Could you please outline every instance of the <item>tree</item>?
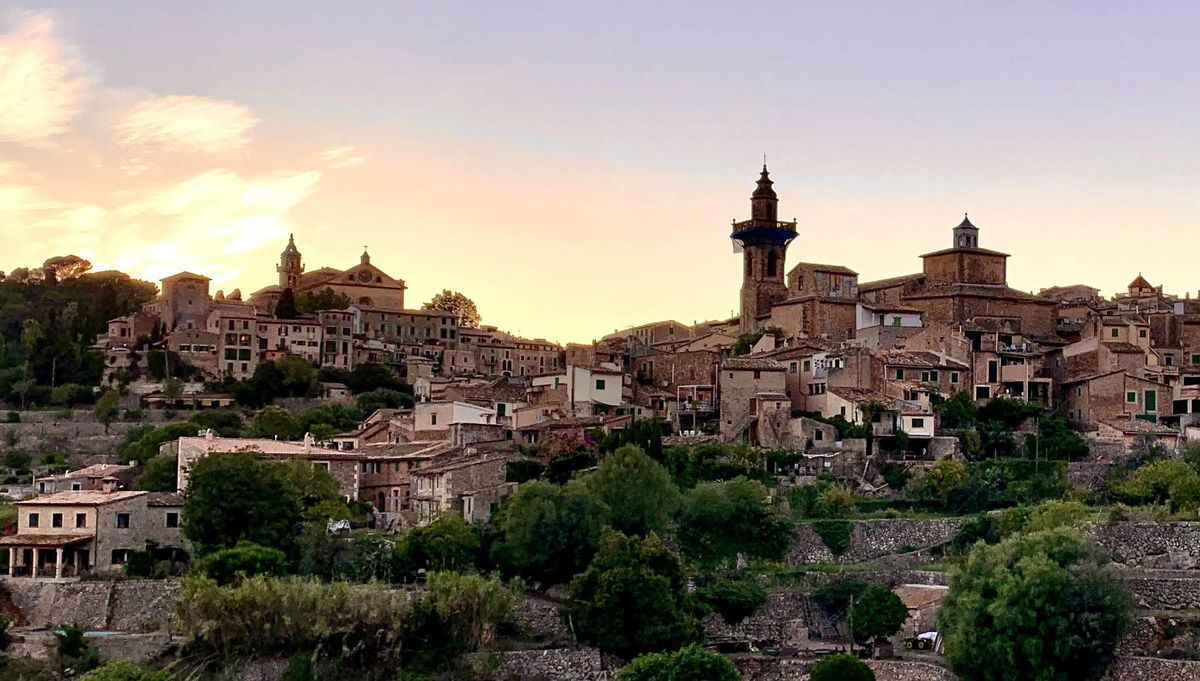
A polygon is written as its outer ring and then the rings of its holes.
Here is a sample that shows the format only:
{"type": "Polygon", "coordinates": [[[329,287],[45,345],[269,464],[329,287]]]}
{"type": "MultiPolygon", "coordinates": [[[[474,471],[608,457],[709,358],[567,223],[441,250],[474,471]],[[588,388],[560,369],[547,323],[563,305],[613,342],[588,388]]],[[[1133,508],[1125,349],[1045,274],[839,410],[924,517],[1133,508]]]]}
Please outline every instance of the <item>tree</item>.
{"type": "Polygon", "coordinates": [[[1137,504],[1170,504],[1174,511],[1195,508],[1200,505],[1200,476],[1195,469],[1183,460],[1175,459],[1165,459],[1150,462],[1136,469],[1127,481],[1118,489],[1127,502],[1137,504]]]}
{"type": "Polygon", "coordinates": [[[274,364],[280,375],[279,387],[283,396],[294,397],[310,397],[317,394],[318,373],[316,367],[309,361],[301,357],[289,355],[275,360],[274,364]]]}
{"type": "Polygon", "coordinates": [[[455,313],[460,328],[478,328],[481,318],[475,304],[472,300],[461,293],[448,290],[444,290],[437,294],[428,302],[423,305],[424,310],[437,310],[455,313]]]}
{"type": "Polygon", "coordinates": [[[637,446],[627,445],[607,456],[594,473],[587,478],[588,485],[595,497],[609,509],[609,522],[615,530],[628,534],[662,533],[668,530],[679,504],[679,493],[665,468],[651,459],[637,446]]]}
{"type": "Polygon", "coordinates": [[[810,677],[810,681],[875,681],[876,677],[873,670],[855,656],[844,654],[838,654],[822,658],[813,668],[810,677]]]}
{"type": "Polygon", "coordinates": [[[305,291],[295,296],[295,306],[298,314],[309,314],[325,310],[343,310],[350,306],[351,301],[345,294],[334,292],[331,288],[327,287],[317,292],[305,291]]]}
{"type": "Polygon", "coordinates": [[[296,319],[299,315],[297,308],[295,292],[290,288],[285,288],[281,293],[274,310],[274,314],[277,319],[296,319]]]}
{"type": "Polygon", "coordinates": [[[119,407],[119,394],[113,390],[108,390],[103,393],[96,402],[93,412],[97,420],[104,425],[106,433],[114,420],[115,421],[120,412],[119,407]]]}
{"type": "Polygon", "coordinates": [[[303,434],[299,420],[287,410],[279,407],[268,406],[258,410],[255,414],[252,422],[251,433],[255,437],[289,440],[299,439],[303,434]]]}
{"type": "Polygon", "coordinates": [[[463,570],[471,567],[479,550],[479,538],[469,525],[459,515],[445,514],[428,525],[415,528],[408,532],[396,546],[395,555],[397,569],[402,572],[415,572],[420,569],[433,570],[463,570]]]}
{"type": "Polygon", "coordinates": [[[908,610],[898,596],[888,588],[873,586],[863,592],[854,602],[850,610],[850,616],[855,642],[862,643],[877,642],[885,639],[897,633],[908,617],[908,610]]]}
{"type": "Polygon", "coordinates": [[[73,255],[51,257],[44,261],[42,266],[45,282],[50,283],[56,283],[80,277],[92,268],[92,263],[86,259],[73,255]]]}
{"type": "Polygon", "coordinates": [[[930,395],[930,401],[933,409],[939,420],[940,428],[955,429],[970,427],[975,423],[977,412],[973,399],[968,391],[961,390],[956,392],[949,398],[945,398],[935,391],[930,395]]]}
{"type": "Polygon", "coordinates": [[[193,542],[199,555],[234,546],[243,540],[288,551],[292,548],[298,526],[302,518],[301,494],[285,468],[280,464],[268,462],[249,454],[215,454],[201,458],[192,465],[187,488],[184,495],[183,526],[184,535],[193,542]]]}
{"type": "Polygon", "coordinates": [[[686,577],[678,560],[654,533],[644,537],[628,537],[612,530],[606,530],[597,553],[588,568],[571,582],[570,593],[579,603],[574,612],[574,621],[581,638],[605,650],[629,659],[639,654],[675,649],[700,639],[702,631],[693,613],[694,606],[687,591],[686,577]]]}
{"type": "Polygon", "coordinates": [[[1120,580],[1102,570],[1102,559],[1067,529],[1012,536],[993,546],[977,543],[962,566],[951,573],[950,590],[941,602],[938,628],[946,643],[946,659],[960,678],[985,681],[1091,681],[1102,677],[1130,620],[1131,601],[1120,580]]]}
{"type": "Polygon", "coordinates": [[[391,409],[414,406],[415,400],[411,394],[404,393],[391,389],[379,388],[357,395],[356,405],[363,414],[370,414],[379,409],[391,409]]]}
{"type": "Polygon", "coordinates": [[[183,383],[179,378],[173,377],[165,380],[163,384],[163,393],[164,397],[173,399],[181,396],[183,391],[183,383]]]}
{"type": "Polygon", "coordinates": [[[281,576],[286,573],[287,556],[280,550],[246,541],[241,541],[231,548],[222,549],[208,554],[196,562],[196,571],[223,585],[232,583],[240,577],[249,577],[257,575],[281,576]]]}
{"type": "Polygon", "coordinates": [[[584,483],[576,481],[560,486],[541,481],[533,481],[520,486],[515,494],[505,499],[492,519],[502,538],[492,547],[493,558],[512,573],[547,584],[565,583],[585,569],[597,549],[608,509],[591,494],[584,483]]]}
{"type": "Polygon", "coordinates": [[[678,534],[681,547],[688,558],[709,565],[735,558],[740,553],[756,558],[781,559],[792,537],[792,524],[773,512],[768,503],[768,491],[761,483],[741,477],[729,482],[703,482],[684,494],[678,525],[678,534]]]}
{"type": "Polygon", "coordinates": [[[736,625],[755,613],[766,602],[768,595],[763,587],[751,579],[721,579],[714,583],[696,590],[696,596],[698,600],[718,613],[727,624],[736,625]]]}
{"type": "Polygon", "coordinates": [[[195,436],[203,427],[193,422],[176,422],[157,427],[143,426],[129,430],[117,448],[118,461],[122,463],[135,463],[143,465],[158,455],[162,444],[187,436],[195,436]]]}
{"type": "Polygon", "coordinates": [[[617,677],[617,681],[738,681],[742,678],[737,669],[729,659],[718,653],[708,651],[698,645],[693,644],[672,653],[653,653],[641,656],[621,669],[617,677]]]}
{"type": "Polygon", "coordinates": [[[147,461],[141,473],[136,480],[134,485],[135,489],[140,490],[159,492],[175,492],[177,488],[177,455],[160,454],[147,461]]]}

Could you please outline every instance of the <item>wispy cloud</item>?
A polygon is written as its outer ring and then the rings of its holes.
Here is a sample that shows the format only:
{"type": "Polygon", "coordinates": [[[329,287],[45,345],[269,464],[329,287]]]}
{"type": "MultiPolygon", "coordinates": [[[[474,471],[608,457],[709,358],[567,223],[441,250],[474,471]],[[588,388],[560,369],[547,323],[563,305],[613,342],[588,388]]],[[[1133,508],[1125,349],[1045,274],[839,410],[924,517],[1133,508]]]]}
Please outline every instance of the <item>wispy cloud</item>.
{"type": "Polygon", "coordinates": [[[366,156],[359,153],[356,147],[350,146],[343,146],[339,147],[334,147],[325,150],[320,154],[330,169],[342,169],[355,167],[362,164],[367,160],[366,156]]]}
{"type": "Polygon", "coordinates": [[[41,145],[69,130],[71,123],[79,113],[91,87],[91,78],[87,75],[85,65],[74,47],[56,38],[53,21],[48,14],[27,14],[13,31],[0,36],[0,140],[30,145],[41,145]]]}
{"type": "Polygon", "coordinates": [[[132,107],[114,126],[118,141],[123,145],[137,147],[159,147],[169,151],[215,153],[238,149],[250,143],[250,131],[260,122],[251,109],[231,101],[194,96],[164,96],[144,99],[132,107]]]}

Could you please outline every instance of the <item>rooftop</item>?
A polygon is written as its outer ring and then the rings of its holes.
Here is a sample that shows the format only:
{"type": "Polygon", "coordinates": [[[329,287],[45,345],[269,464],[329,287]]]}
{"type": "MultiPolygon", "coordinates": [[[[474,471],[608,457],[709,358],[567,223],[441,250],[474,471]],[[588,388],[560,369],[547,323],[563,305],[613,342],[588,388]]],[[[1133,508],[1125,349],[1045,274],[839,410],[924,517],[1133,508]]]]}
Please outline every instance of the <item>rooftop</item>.
{"type": "Polygon", "coordinates": [[[722,370],[744,370],[767,371],[781,371],[785,370],[785,366],[781,363],[772,359],[743,357],[725,359],[721,366],[722,370]]]}
{"type": "Polygon", "coordinates": [[[97,506],[132,499],[150,493],[145,491],[117,491],[109,492],[94,490],[85,490],[81,491],[63,491],[18,502],[18,505],[44,506],[48,505],[59,506],[72,506],[76,505],[97,506]]]}

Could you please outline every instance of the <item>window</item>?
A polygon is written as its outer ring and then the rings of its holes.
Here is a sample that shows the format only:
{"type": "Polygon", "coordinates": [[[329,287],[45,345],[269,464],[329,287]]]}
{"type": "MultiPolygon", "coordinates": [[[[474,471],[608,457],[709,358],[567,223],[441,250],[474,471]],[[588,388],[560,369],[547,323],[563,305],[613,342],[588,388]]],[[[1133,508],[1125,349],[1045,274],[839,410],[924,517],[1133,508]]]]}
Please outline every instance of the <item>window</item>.
{"type": "Polygon", "coordinates": [[[814,441],[823,441],[824,432],[818,429],[814,433],[814,441]]]}
{"type": "Polygon", "coordinates": [[[327,472],[329,471],[330,467],[329,462],[314,462],[313,465],[314,469],[316,468],[320,468],[327,472]]]}
{"type": "Polygon", "coordinates": [[[799,367],[798,363],[793,361],[789,363],[789,373],[793,374],[797,374],[799,367]]]}
{"type": "Polygon", "coordinates": [[[130,528],[130,517],[128,513],[118,513],[116,516],[116,528],[130,528]]]}
{"type": "Polygon", "coordinates": [[[1076,388],[1076,396],[1078,397],[1082,397],[1083,391],[1082,386],[1076,388]]]}
{"type": "Polygon", "coordinates": [[[921,382],[924,383],[931,381],[931,372],[927,371],[921,371],[921,382]]]}
{"type": "Polygon", "coordinates": [[[437,414],[432,412],[431,417],[431,425],[437,425],[437,414]]]}
{"type": "Polygon", "coordinates": [[[991,395],[990,393],[991,389],[990,386],[983,385],[981,386],[975,386],[975,399],[980,400],[989,399],[991,395]]]}
{"type": "Polygon", "coordinates": [[[1167,366],[1173,366],[1173,356],[1168,354],[1164,356],[1165,364],[1167,366]]]}
{"type": "Polygon", "coordinates": [[[895,376],[896,380],[902,380],[905,378],[905,374],[904,369],[898,367],[895,371],[895,376]]]}
{"type": "Polygon", "coordinates": [[[912,429],[924,428],[924,418],[912,418],[912,429]]]}
{"type": "Polygon", "coordinates": [[[803,371],[806,372],[810,372],[812,364],[811,365],[811,360],[804,360],[803,365],[803,371]]]}
{"type": "Polygon", "coordinates": [[[175,528],[179,526],[179,516],[178,512],[166,512],[166,527],[171,528],[175,528]]]}
{"type": "Polygon", "coordinates": [[[846,408],[847,407],[844,406],[840,407],[840,415],[843,417],[847,416],[846,415],[846,408]]]}
{"type": "Polygon", "coordinates": [[[1148,330],[1143,328],[1144,329],[1139,329],[1139,338],[1147,338],[1148,332],[1148,330]]]}
{"type": "Polygon", "coordinates": [[[1191,363],[1195,365],[1200,365],[1200,353],[1193,353],[1191,356],[1191,363]]]}
{"type": "Polygon", "coordinates": [[[951,372],[950,377],[950,383],[955,385],[959,383],[959,372],[951,372]]]}
{"type": "Polygon", "coordinates": [[[496,413],[497,417],[504,417],[506,414],[506,404],[502,403],[498,403],[496,406],[496,413]]]}
{"type": "Polygon", "coordinates": [[[123,565],[128,561],[131,551],[128,549],[113,549],[111,553],[111,562],[115,565],[123,565]]]}
{"type": "Polygon", "coordinates": [[[1144,390],[1144,409],[1148,412],[1153,412],[1157,410],[1157,394],[1156,390],[1144,390]]]}
{"type": "Polygon", "coordinates": [[[52,527],[57,528],[63,527],[63,513],[52,513],[52,527]]]}
{"type": "Polygon", "coordinates": [[[1135,391],[1129,391],[1125,393],[1125,402],[1131,404],[1136,404],[1137,400],[1137,395],[1135,391]]]}
{"type": "Polygon", "coordinates": [[[595,386],[596,390],[604,390],[606,386],[606,382],[605,379],[596,379],[595,386]]]}
{"type": "Polygon", "coordinates": [[[39,513],[35,512],[28,515],[28,526],[31,528],[35,528],[39,527],[40,519],[39,513]]]}
{"type": "Polygon", "coordinates": [[[81,491],[82,489],[82,483],[78,482],[73,482],[71,485],[71,490],[74,491],[81,491]]]}
{"type": "Polygon", "coordinates": [[[75,517],[75,528],[85,528],[87,525],[87,515],[84,513],[77,513],[75,517]]]}
{"type": "Polygon", "coordinates": [[[1117,328],[1113,328],[1112,330],[1111,328],[1110,336],[1113,338],[1118,338],[1119,336],[1119,329],[1117,328]]]}

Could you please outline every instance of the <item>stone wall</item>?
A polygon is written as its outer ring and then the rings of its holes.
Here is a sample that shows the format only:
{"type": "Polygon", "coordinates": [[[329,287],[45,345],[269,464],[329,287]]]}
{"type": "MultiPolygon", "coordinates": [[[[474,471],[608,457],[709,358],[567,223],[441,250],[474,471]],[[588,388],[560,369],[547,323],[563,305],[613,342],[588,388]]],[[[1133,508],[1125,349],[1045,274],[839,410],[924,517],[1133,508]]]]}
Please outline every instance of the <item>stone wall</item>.
{"type": "Polygon", "coordinates": [[[1200,579],[1192,578],[1142,576],[1128,575],[1125,582],[1134,599],[1135,607],[1140,610],[1157,611],[1200,610],[1200,579]]]}
{"type": "Polygon", "coordinates": [[[1137,657],[1125,657],[1117,659],[1111,670],[1112,681],[1195,681],[1200,678],[1200,662],[1137,657]]]}
{"type": "Polygon", "coordinates": [[[581,647],[544,650],[508,651],[496,655],[498,663],[494,671],[481,677],[481,681],[609,681],[614,678],[622,663],[619,659],[601,654],[598,650],[581,647]]]}
{"type": "Polygon", "coordinates": [[[0,452],[10,449],[17,449],[37,454],[60,452],[77,457],[76,463],[88,464],[94,462],[90,457],[112,456],[127,431],[145,425],[154,425],[164,420],[161,413],[147,412],[141,422],[118,421],[111,424],[108,429],[96,421],[90,410],[76,410],[71,420],[59,419],[57,411],[28,411],[20,412],[21,423],[5,423],[8,411],[0,410],[0,452]]]}
{"type": "Polygon", "coordinates": [[[805,617],[806,596],[801,590],[778,590],[769,593],[767,601],[752,615],[736,625],[727,624],[719,614],[711,614],[702,620],[706,636],[709,640],[728,639],[743,641],[773,641],[785,646],[808,639],[809,624],[805,617]]]}
{"type": "Polygon", "coordinates": [[[954,537],[962,521],[961,517],[940,519],[888,519],[852,521],[854,528],[850,546],[841,557],[834,556],[810,524],[799,525],[784,562],[790,566],[799,566],[816,563],[858,563],[891,554],[901,553],[946,542],[954,537]]]}
{"type": "Polygon", "coordinates": [[[1069,484],[1091,492],[1099,492],[1105,488],[1112,470],[1112,464],[1103,462],[1085,461],[1068,462],[1066,480],[1069,484]]]}
{"type": "Polygon", "coordinates": [[[116,631],[146,633],[169,630],[173,619],[174,604],[179,588],[178,580],[150,580],[61,582],[20,578],[4,579],[3,585],[12,603],[21,612],[20,624],[36,627],[73,624],[88,630],[116,631]]]}
{"type": "Polygon", "coordinates": [[[1151,568],[1193,570],[1200,569],[1200,522],[1185,521],[1181,522],[1114,522],[1094,524],[1088,528],[1088,533],[1095,542],[1108,553],[1112,561],[1120,566],[1135,568],[1151,568]]]}

